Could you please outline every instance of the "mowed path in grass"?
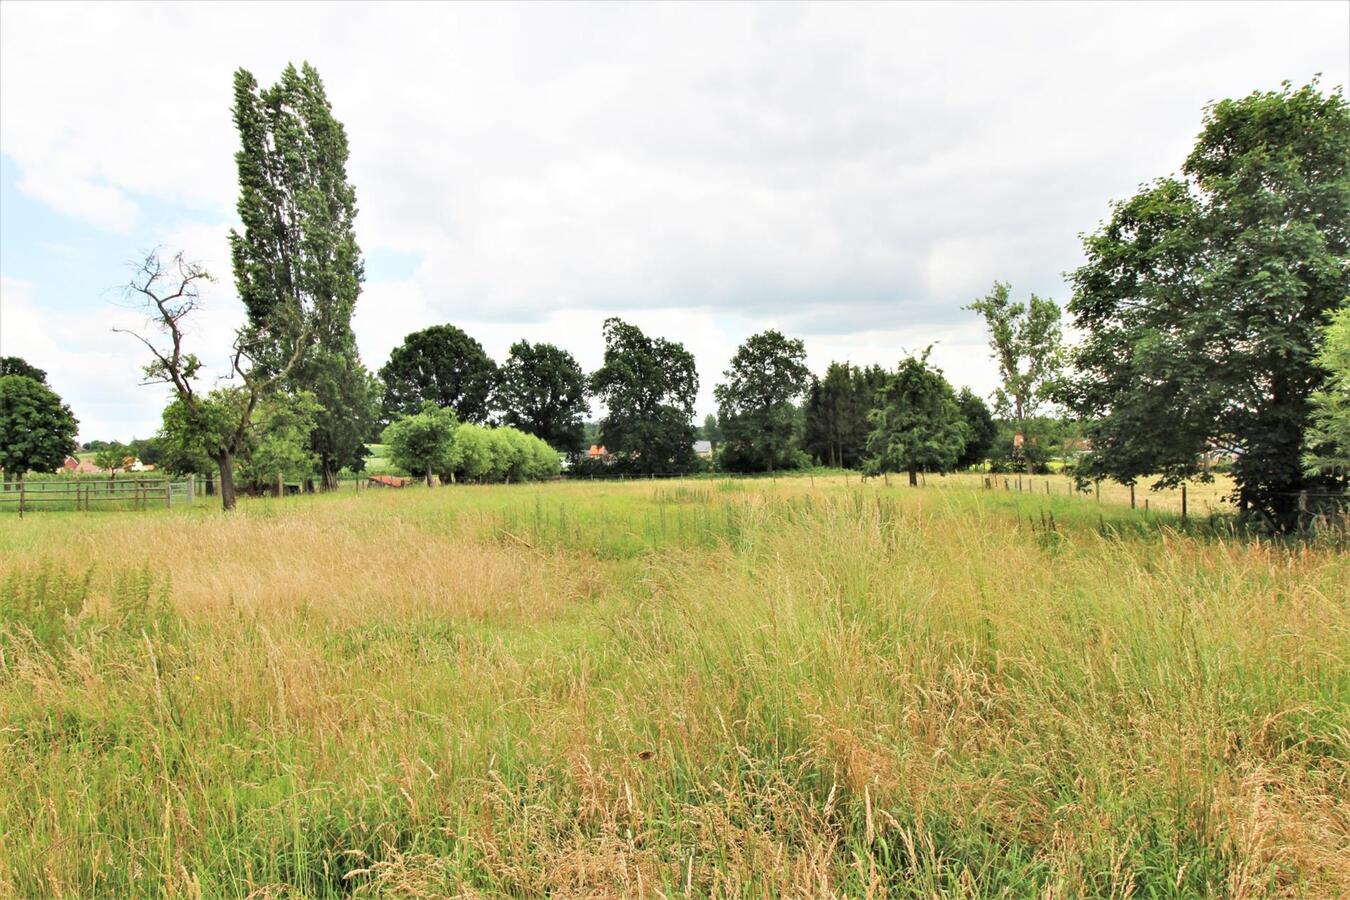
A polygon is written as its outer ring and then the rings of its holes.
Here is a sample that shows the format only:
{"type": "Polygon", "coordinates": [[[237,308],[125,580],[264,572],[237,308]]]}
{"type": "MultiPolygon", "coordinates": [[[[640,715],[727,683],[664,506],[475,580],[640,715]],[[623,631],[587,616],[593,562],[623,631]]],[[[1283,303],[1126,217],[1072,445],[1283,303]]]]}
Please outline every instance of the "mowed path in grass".
{"type": "Polygon", "coordinates": [[[0,895],[377,896],[504,895],[715,896],[1338,896],[1350,890],[1350,561],[1332,545],[1275,546],[1184,535],[1157,515],[1078,497],[984,490],[952,481],[918,489],[836,478],[439,487],[244,502],[230,517],[211,509],[39,516],[0,522],[0,895]]]}

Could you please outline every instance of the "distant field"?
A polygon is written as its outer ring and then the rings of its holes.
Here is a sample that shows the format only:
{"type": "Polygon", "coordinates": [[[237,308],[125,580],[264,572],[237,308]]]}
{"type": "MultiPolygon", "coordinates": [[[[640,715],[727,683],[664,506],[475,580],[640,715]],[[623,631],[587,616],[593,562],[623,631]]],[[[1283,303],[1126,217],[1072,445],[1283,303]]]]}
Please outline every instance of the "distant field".
{"type": "Polygon", "coordinates": [[[392,474],[406,474],[399,471],[387,457],[387,446],[383,444],[366,444],[370,454],[365,461],[365,467],[362,474],[369,475],[392,474]]]}
{"type": "Polygon", "coordinates": [[[1030,491],[985,490],[976,476],[928,477],[926,488],[814,476],[740,481],[705,479],[369,491],[245,501],[231,517],[211,507],[97,515],[50,515],[0,520],[0,896],[673,896],[1332,897],[1350,894],[1350,560],[1332,545],[1270,546],[1180,531],[1166,496],[1137,511],[1032,482],[1030,491]]]}

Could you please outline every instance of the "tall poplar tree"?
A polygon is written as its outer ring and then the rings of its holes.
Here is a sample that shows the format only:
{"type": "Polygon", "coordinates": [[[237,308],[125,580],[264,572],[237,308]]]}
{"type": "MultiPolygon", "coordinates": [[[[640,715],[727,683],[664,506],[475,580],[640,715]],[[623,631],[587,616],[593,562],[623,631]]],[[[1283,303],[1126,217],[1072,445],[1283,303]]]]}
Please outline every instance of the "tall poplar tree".
{"type": "Polygon", "coordinates": [[[344,466],[359,467],[365,455],[364,440],[374,419],[375,400],[369,374],[359,360],[351,320],[363,277],[363,264],[354,231],[355,192],[346,175],[348,145],[344,127],[335,119],[318,72],[306,62],[299,70],[288,64],[276,85],[262,90],[251,72],[236,71],[234,120],[242,143],[236,157],[240,191],[237,208],[244,232],[231,231],[230,241],[237,291],[246,308],[254,343],[244,349],[262,373],[273,373],[297,341],[308,350],[286,379],[286,389],[311,391],[321,407],[310,440],[327,488],[336,485],[336,472],[344,466]]]}

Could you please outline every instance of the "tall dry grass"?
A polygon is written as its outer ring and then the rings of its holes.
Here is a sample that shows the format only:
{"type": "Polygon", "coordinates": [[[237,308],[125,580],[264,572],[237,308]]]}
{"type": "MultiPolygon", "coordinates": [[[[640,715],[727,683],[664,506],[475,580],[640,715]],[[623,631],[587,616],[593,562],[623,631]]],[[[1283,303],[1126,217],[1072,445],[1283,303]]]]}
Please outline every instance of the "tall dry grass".
{"type": "Polygon", "coordinates": [[[597,896],[1342,896],[1350,891],[1350,562],[1332,546],[1259,544],[1185,534],[1171,520],[1055,497],[784,478],[780,481],[439,489],[252,502],[230,517],[202,509],[174,514],[34,517],[0,525],[0,894],[23,896],[597,896]]]}

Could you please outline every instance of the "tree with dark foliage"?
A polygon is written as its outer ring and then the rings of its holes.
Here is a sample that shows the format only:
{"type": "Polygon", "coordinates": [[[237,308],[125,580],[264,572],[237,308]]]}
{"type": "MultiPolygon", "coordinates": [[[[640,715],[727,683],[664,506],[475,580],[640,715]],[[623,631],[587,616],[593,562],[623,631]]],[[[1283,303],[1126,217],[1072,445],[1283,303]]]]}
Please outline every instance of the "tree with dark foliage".
{"type": "Polygon", "coordinates": [[[1063,401],[1086,421],[1092,450],[1078,468],[1082,479],[1109,477],[1128,484],[1151,474],[1162,487],[1203,475],[1202,455],[1217,448],[1235,453],[1233,475],[1241,517],[1280,532],[1297,526],[1297,494],[1304,489],[1335,486],[1332,476],[1306,474],[1301,459],[1310,412],[1310,396],[1327,375],[1317,361],[1327,315],[1350,296],[1350,111],[1340,90],[1324,95],[1315,83],[1221,102],[1207,108],[1199,141],[1183,166],[1186,179],[1163,178],[1115,207],[1104,228],[1084,240],[1087,262],[1071,275],[1075,291],[1069,310],[1085,339],[1073,354],[1074,374],[1062,391],[1063,401]]]}
{"type": "Polygon", "coordinates": [[[480,424],[489,420],[490,398],[497,379],[497,368],[479,342],[454,325],[435,325],[408,335],[400,346],[393,350],[389,360],[379,373],[384,384],[383,415],[387,421],[419,413],[427,402],[453,410],[460,421],[480,424]]]}
{"type": "Polygon", "coordinates": [[[67,455],[74,453],[78,446],[75,439],[78,424],[70,409],[53,390],[42,381],[22,374],[7,374],[0,377],[0,466],[5,482],[22,479],[28,471],[53,472],[62,465],[67,455]]]}
{"type": "Polygon", "coordinates": [[[948,471],[955,466],[964,448],[967,437],[967,427],[951,385],[939,370],[927,364],[928,350],[921,355],[909,357],[902,362],[877,395],[878,404],[871,414],[872,429],[867,442],[869,457],[866,466],[872,472],[907,472],[910,486],[917,485],[919,470],[948,471]]]}
{"type": "Polygon", "coordinates": [[[691,419],[699,382],[694,359],[681,343],[646,336],[639,328],[614,317],[604,321],[605,352],[603,365],[591,376],[591,392],[605,404],[606,412],[600,423],[600,440],[615,457],[615,465],[621,470],[637,473],[681,473],[693,470],[697,462],[693,449],[696,431],[691,419]]]}
{"type": "Polygon", "coordinates": [[[866,455],[866,441],[871,429],[869,414],[876,404],[876,393],[886,384],[887,374],[879,365],[859,368],[846,363],[831,362],[823,379],[813,378],[804,406],[804,425],[803,448],[821,463],[833,467],[860,469],[866,455]]]}
{"type": "Polygon", "coordinates": [[[801,395],[810,375],[805,363],[805,352],[802,340],[787,338],[775,329],[750,336],[738,349],[724,375],[726,381],[715,388],[714,393],[719,405],[718,422],[724,438],[721,465],[732,471],[773,471],[793,465],[793,455],[801,455],[797,447],[800,413],[794,402],[801,395]]]}
{"type": "Polygon", "coordinates": [[[548,343],[535,344],[522,340],[512,345],[507,359],[500,369],[495,402],[505,424],[542,439],[559,452],[575,455],[584,450],[585,427],[584,418],[588,411],[586,396],[586,376],[570,352],[548,343]]]}

